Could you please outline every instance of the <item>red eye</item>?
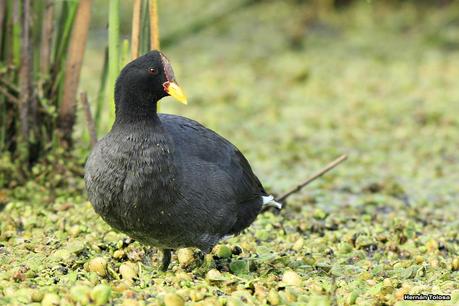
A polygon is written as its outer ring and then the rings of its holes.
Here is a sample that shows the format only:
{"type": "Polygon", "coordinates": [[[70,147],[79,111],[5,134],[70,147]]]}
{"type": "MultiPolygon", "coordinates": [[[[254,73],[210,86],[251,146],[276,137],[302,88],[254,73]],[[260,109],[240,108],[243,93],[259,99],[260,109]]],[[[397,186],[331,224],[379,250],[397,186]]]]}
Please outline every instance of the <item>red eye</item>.
{"type": "Polygon", "coordinates": [[[156,68],[149,68],[148,71],[151,75],[156,75],[158,71],[156,68]]]}

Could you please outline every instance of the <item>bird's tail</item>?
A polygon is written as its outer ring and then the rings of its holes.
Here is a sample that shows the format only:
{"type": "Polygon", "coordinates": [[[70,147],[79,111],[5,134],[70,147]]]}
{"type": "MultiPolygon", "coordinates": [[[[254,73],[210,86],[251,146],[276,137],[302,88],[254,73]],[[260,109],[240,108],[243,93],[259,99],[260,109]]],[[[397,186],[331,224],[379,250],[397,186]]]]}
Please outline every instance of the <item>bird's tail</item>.
{"type": "Polygon", "coordinates": [[[268,195],[270,196],[263,196],[262,199],[263,199],[262,208],[265,209],[269,207],[273,207],[278,209],[281,210],[282,208],[282,204],[278,202],[277,203],[272,195],[268,195]]]}

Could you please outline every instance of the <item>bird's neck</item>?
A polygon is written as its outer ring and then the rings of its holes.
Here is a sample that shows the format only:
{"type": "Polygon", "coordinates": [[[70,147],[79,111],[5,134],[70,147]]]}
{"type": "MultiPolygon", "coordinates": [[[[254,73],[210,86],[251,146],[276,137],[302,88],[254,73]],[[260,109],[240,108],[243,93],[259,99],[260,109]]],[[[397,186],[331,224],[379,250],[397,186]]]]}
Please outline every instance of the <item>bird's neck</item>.
{"type": "Polygon", "coordinates": [[[116,103],[114,127],[119,126],[137,124],[144,125],[159,124],[160,122],[157,113],[157,102],[147,101],[142,102],[138,100],[134,99],[124,99],[116,103]]]}
{"type": "Polygon", "coordinates": [[[174,155],[174,145],[172,140],[165,130],[156,112],[156,104],[149,110],[140,110],[136,112],[131,108],[126,108],[120,107],[117,111],[117,117],[110,133],[113,138],[118,142],[121,151],[126,153],[133,162],[130,171],[144,173],[139,178],[134,189],[137,188],[144,190],[148,190],[149,205],[153,203],[158,206],[163,205],[170,202],[177,193],[177,185],[178,177],[174,155]]]}

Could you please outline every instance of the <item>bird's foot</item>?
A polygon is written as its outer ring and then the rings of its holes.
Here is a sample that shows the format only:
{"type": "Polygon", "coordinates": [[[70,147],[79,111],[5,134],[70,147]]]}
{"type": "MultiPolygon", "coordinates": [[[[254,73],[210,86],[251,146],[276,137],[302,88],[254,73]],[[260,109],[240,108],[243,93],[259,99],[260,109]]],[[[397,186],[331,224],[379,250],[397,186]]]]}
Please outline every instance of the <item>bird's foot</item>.
{"type": "Polygon", "coordinates": [[[172,250],[170,249],[163,249],[162,251],[163,255],[161,269],[163,272],[167,271],[168,268],[171,261],[171,254],[172,250]]]}
{"type": "Polygon", "coordinates": [[[196,253],[196,266],[198,267],[202,267],[205,261],[205,253],[202,251],[198,249],[196,253]]]}

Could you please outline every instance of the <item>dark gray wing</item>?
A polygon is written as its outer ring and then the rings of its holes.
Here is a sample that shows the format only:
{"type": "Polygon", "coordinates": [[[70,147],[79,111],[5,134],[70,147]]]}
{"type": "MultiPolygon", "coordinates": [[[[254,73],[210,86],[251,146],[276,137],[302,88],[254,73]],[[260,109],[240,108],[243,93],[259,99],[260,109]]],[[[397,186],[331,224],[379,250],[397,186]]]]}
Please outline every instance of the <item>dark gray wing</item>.
{"type": "Polygon", "coordinates": [[[174,153],[181,176],[180,180],[182,195],[189,202],[203,210],[204,214],[208,214],[210,226],[215,226],[215,231],[221,231],[221,235],[236,234],[251,224],[261,209],[262,197],[267,195],[262,185],[253,172],[247,160],[235,146],[218,134],[195,121],[184,117],[164,114],[159,114],[160,119],[164,128],[174,143],[174,153]]]}

